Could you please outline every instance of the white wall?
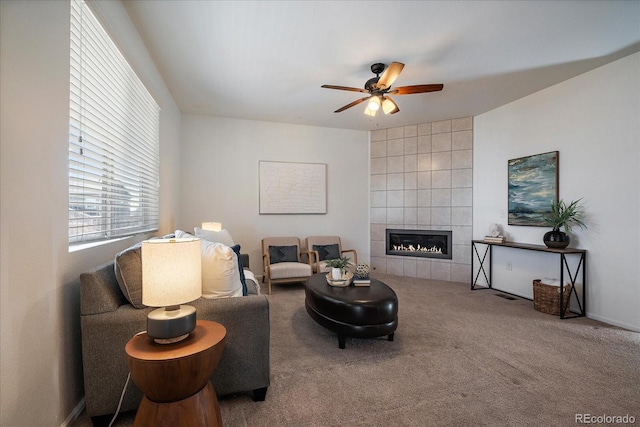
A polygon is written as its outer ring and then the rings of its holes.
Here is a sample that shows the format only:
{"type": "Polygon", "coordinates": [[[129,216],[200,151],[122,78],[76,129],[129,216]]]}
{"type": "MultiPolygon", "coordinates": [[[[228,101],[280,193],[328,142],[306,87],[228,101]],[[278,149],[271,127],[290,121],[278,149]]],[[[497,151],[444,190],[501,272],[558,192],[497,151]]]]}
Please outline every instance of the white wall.
{"type": "MultiPolygon", "coordinates": [[[[115,253],[144,236],[73,253],[68,253],[68,174],[67,170],[69,107],[69,3],[65,1],[1,1],[0,6],[0,140],[1,146],[0,191],[0,283],[1,325],[0,426],[60,426],[80,401],[84,393],[81,364],[78,276],[81,272],[112,259],[115,253]]],[[[180,114],[120,2],[103,1],[98,5],[111,30],[126,49],[125,53],[161,106],[161,232],[173,229],[176,219],[178,197],[180,114]]]]}
{"type": "Polygon", "coordinates": [[[368,179],[369,137],[368,132],[230,119],[204,116],[183,115],[182,187],[180,227],[188,231],[206,221],[220,221],[242,248],[242,252],[250,255],[251,270],[257,275],[262,275],[260,243],[262,238],[272,236],[299,236],[304,246],[304,238],[311,235],[340,235],[344,248],[355,248],[358,252],[358,261],[369,262],[368,179]],[[309,215],[260,215],[258,203],[259,191],[258,164],[259,160],[317,163],[327,163],[327,214],[309,215]]]}
{"type": "MultiPolygon", "coordinates": [[[[508,241],[542,244],[542,235],[549,229],[506,225],[507,195],[507,161],[513,158],[556,150],[560,151],[559,180],[560,197],[567,201],[583,198],[589,228],[583,231],[577,230],[572,235],[572,247],[587,249],[587,316],[640,332],[640,52],[619,60],[474,118],[474,238],[483,238],[491,222],[497,222],[503,225],[508,241]]],[[[531,280],[541,276],[560,276],[557,257],[525,251],[501,249],[495,252],[494,283],[495,287],[528,297],[532,297],[531,280]],[[513,271],[506,271],[506,262],[513,263],[513,271]]]]}

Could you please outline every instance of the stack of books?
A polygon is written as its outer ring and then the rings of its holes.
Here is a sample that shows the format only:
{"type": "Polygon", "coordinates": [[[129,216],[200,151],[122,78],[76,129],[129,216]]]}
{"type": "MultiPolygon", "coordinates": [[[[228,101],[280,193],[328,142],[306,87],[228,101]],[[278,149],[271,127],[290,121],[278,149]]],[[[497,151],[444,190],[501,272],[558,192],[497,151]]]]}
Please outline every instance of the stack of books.
{"type": "Polygon", "coordinates": [[[504,236],[498,235],[500,236],[486,236],[484,237],[484,241],[490,243],[503,243],[506,241],[505,240],[504,236]]]}
{"type": "Polygon", "coordinates": [[[367,276],[367,278],[363,278],[355,277],[353,279],[353,285],[356,286],[370,286],[370,280],[367,276]]]}

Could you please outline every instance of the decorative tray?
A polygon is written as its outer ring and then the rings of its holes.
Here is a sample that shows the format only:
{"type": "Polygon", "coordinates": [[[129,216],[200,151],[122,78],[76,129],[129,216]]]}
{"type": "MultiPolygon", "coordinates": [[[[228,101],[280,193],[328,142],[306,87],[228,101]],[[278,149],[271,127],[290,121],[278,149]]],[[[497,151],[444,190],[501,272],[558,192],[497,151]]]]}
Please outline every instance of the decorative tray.
{"type": "Polygon", "coordinates": [[[339,287],[346,287],[350,285],[353,278],[353,273],[351,272],[346,272],[342,279],[338,280],[333,280],[331,277],[331,272],[326,275],[327,282],[330,286],[339,287]]]}

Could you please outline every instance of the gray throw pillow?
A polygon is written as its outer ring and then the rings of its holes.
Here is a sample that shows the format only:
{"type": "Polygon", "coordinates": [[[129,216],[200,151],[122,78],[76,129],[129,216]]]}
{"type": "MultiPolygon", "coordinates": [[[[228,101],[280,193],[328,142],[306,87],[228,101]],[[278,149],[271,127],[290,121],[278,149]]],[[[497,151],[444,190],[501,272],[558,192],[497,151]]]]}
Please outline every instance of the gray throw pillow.
{"type": "Polygon", "coordinates": [[[329,245],[313,245],[312,247],[313,251],[317,251],[320,261],[328,260],[337,259],[341,258],[339,249],[338,244],[331,244],[329,245]]]}
{"type": "Polygon", "coordinates": [[[297,246],[293,245],[291,246],[269,246],[269,250],[270,262],[272,264],[283,262],[298,262],[297,253],[297,246]]]}
{"type": "Polygon", "coordinates": [[[116,279],[121,290],[125,297],[133,307],[140,309],[146,307],[142,302],[142,271],[141,248],[142,244],[141,242],[124,250],[116,255],[114,265],[116,279]]]}

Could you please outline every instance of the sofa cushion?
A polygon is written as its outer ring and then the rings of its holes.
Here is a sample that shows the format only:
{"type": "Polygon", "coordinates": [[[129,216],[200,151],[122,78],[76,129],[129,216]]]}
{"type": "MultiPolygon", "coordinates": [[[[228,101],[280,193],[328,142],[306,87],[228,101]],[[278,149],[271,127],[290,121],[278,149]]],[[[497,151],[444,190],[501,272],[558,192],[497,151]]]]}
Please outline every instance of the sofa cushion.
{"type": "Polygon", "coordinates": [[[269,246],[269,250],[270,264],[274,264],[284,262],[298,262],[297,251],[297,246],[293,245],[291,246],[269,246]]]}
{"type": "Polygon", "coordinates": [[[341,258],[338,244],[331,244],[327,245],[313,245],[312,250],[318,252],[319,259],[320,261],[337,259],[341,258]]]}
{"type": "Polygon", "coordinates": [[[117,281],[120,289],[129,303],[136,308],[143,308],[147,307],[142,302],[142,273],[141,242],[116,254],[114,262],[114,269],[117,281]]]}
{"type": "Polygon", "coordinates": [[[209,230],[204,230],[196,226],[194,229],[195,236],[199,238],[204,239],[208,241],[217,243],[221,243],[227,246],[231,247],[235,244],[229,232],[225,228],[218,232],[209,230]]]}

